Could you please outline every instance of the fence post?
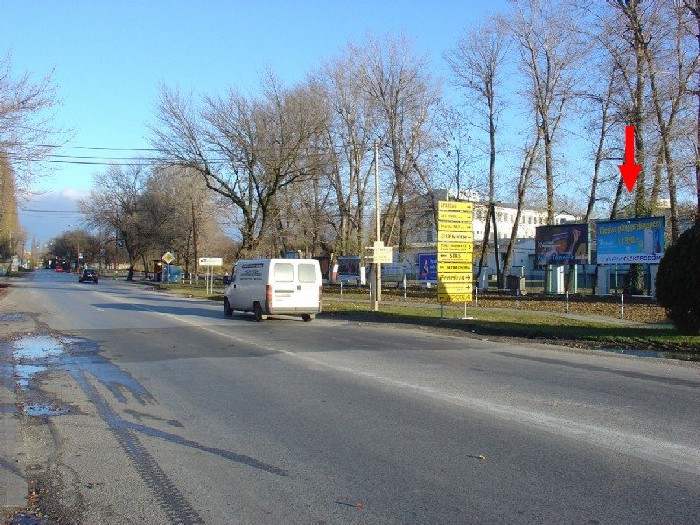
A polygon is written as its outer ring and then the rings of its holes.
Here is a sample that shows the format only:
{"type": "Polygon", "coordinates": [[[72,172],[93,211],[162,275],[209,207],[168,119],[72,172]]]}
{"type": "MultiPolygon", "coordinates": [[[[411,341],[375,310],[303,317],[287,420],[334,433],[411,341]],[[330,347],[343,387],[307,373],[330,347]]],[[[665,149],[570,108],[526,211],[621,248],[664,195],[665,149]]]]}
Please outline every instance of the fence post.
{"type": "Polygon", "coordinates": [[[621,295],[621,319],[624,319],[624,291],[621,295]]]}

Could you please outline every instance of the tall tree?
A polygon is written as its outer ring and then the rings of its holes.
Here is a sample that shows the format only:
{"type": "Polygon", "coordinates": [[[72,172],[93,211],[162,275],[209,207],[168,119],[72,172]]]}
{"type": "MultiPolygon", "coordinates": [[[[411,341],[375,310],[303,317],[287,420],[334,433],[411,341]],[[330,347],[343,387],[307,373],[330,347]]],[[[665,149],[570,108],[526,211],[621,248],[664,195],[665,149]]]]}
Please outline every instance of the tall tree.
{"type": "Polygon", "coordinates": [[[78,208],[84,215],[86,224],[97,228],[110,229],[121,243],[127,255],[129,266],[127,280],[132,280],[136,262],[144,256],[152,244],[152,237],[147,234],[151,231],[148,219],[148,214],[144,212],[143,194],[147,178],[147,172],[140,166],[131,166],[125,169],[117,165],[109,167],[106,171],[96,174],[93,180],[93,189],[88,198],[78,202],[78,208]]]}
{"type": "MultiPolygon", "coordinates": [[[[696,204],[696,211],[695,215],[697,224],[700,224],[700,68],[698,68],[694,94],[696,98],[697,109],[695,127],[695,174],[696,204]]],[[[700,56],[700,0],[683,0],[683,5],[690,11],[695,23],[694,34],[698,43],[698,53],[700,56]]]]}
{"type": "Polygon", "coordinates": [[[309,173],[309,164],[318,157],[307,154],[311,139],[319,135],[325,126],[323,110],[309,102],[313,99],[303,87],[285,89],[270,75],[263,87],[263,100],[247,98],[232,90],[226,97],[205,97],[200,107],[195,107],[191,99],[163,86],[156,116],[157,124],[152,126],[154,147],[160,151],[163,162],[188,167],[204,179],[207,187],[229,200],[240,217],[241,244],[239,254],[251,255],[257,253],[261,243],[274,225],[275,200],[280,189],[304,179],[309,173]]]}
{"type": "Polygon", "coordinates": [[[337,233],[337,253],[342,254],[357,254],[365,244],[365,214],[371,171],[372,145],[379,132],[378,125],[379,114],[361,80],[363,58],[361,48],[350,45],[324,67],[318,76],[325,87],[327,105],[329,109],[329,168],[330,183],[334,192],[337,215],[332,223],[337,233]]]}
{"type": "MultiPolygon", "coordinates": [[[[388,161],[393,177],[390,202],[386,214],[387,224],[393,225],[393,219],[398,221],[397,241],[399,252],[406,252],[406,202],[412,187],[411,178],[420,177],[417,168],[425,155],[430,155],[433,146],[429,132],[431,125],[432,111],[439,103],[440,87],[429,73],[426,57],[415,55],[408,40],[402,36],[379,41],[372,38],[363,53],[365,61],[361,77],[364,87],[378,106],[382,117],[382,129],[381,144],[388,147],[388,161]]],[[[385,226],[383,236],[391,243],[390,235],[393,227],[385,226]]]]}
{"type": "MultiPolygon", "coordinates": [[[[487,199],[490,206],[495,202],[497,147],[497,133],[499,117],[504,107],[502,94],[499,92],[508,50],[506,35],[497,19],[491,19],[483,24],[469,29],[458,41],[456,48],[444,55],[454,75],[456,84],[464,90],[469,100],[475,102],[474,107],[478,117],[477,127],[486,131],[488,138],[489,166],[487,199]]],[[[480,277],[488,253],[487,249],[490,232],[490,221],[486,221],[481,247],[478,269],[476,279],[480,277]]]]}
{"type": "Polygon", "coordinates": [[[531,99],[537,116],[537,122],[543,145],[545,175],[547,220],[548,224],[553,224],[555,212],[555,188],[557,184],[554,157],[554,147],[568,104],[573,97],[580,65],[587,48],[579,39],[572,11],[561,0],[514,0],[515,12],[509,21],[510,31],[517,44],[517,48],[523,72],[527,79],[526,96],[531,99]]]}
{"type": "Polygon", "coordinates": [[[20,229],[15,188],[14,172],[7,158],[0,156],[0,260],[16,255],[16,246],[20,236],[20,229]]]}

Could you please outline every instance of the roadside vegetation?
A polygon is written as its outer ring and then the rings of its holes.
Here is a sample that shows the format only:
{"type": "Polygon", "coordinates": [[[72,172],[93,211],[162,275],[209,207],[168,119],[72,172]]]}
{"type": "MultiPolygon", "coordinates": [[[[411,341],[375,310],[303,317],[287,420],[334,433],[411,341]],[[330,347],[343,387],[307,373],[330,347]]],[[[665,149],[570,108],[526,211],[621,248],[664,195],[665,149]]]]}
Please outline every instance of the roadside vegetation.
{"type": "MultiPolygon", "coordinates": [[[[468,303],[466,311],[463,304],[441,306],[435,300],[435,291],[413,288],[406,290],[392,289],[383,289],[379,312],[371,311],[368,292],[365,288],[345,287],[341,293],[340,286],[325,286],[324,290],[322,318],[343,319],[356,322],[381,323],[419,327],[460,335],[496,339],[525,340],[572,347],[614,350],[663,352],[669,357],[700,361],[700,336],[687,336],[680,333],[668,320],[664,309],[648,298],[626,298],[623,303],[620,297],[569,296],[568,304],[564,298],[541,294],[534,294],[518,297],[493,293],[480,295],[477,303],[468,303]]],[[[223,293],[220,287],[208,295],[203,281],[198,284],[151,284],[155,289],[185,297],[223,301],[223,293]]]]}

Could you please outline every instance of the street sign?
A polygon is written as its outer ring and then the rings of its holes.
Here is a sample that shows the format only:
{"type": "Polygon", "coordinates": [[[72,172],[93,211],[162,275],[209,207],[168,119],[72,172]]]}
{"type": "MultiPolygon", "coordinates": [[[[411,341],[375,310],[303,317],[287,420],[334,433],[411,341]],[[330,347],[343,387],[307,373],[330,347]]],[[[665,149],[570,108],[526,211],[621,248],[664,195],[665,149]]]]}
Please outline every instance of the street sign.
{"type": "Polygon", "coordinates": [[[161,258],[162,260],[166,262],[166,264],[170,264],[176,259],[174,255],[170,252],[168,250],[161,258]]]}
{"type": "Polygon", "coordinates": [[[199,266],[223,266],[223,258],[202,257],[198,259],[199,266]]]}
{"type": "Polygon", "coordinates": [[[375,242],[374,247],[365,247],[365,254],[367,258],[371,260],[372,263],[384,264],[388,264],[393,263],[393,247],[389,246],[385,246],[380,242],[375,242]]]}
{"type": "Polygon", "coordinates": [[[473,202],[448,201],[438,201],[438,210],[449,210],[472,211],[473,209],[473,202]]]}
{"type": "MultiPolygon", "coordinates": [[[[461,261],[465,261],[472,262],[472,251],[469,252],[448,252],[446,253],[442,252],[438,252],[437,257],[438,263],[443,262],[461,261]]],[[[439,269],[437,273],[440,273],[439,269]]]]}
{"type": "Polygon", "coordinates": [[[473,252],[473,242],[438,242],[437,245],[438,251],[445,252],[473,252]]]}
{"type": "Polygon", "coordinates": [[[472,290],[472,283],[445,283],[439,282],[437,288],[437,293],[440,294],[454,295],[471,294],[472,290]]]}
{"type": "Polygon", "coordinates": [[[440,275],[445,274],[462,273],[471,275],[473,271],[473,264],[470,262],[465,262],[461,261],[453,262],[438,262],[437,270],[440,275]]]}
{"type": "Polygon", "coordinates": [[[439,210],[438,210],[438,220],[441,221],[466,222],[471,222],[473,219],[473,213],[470,211],[466,212],[466,211],[439,210]]]}
{"type": "Polygon", "coordinates": [[[439,302],[467,302],[472,300],[473,240],[473,203],[448,201],[439,201],[438,206],[438,232],[437,275],[438,281],[437,298],[439,302]]]}
{"type": "Polygon", "coordinates": [[[473,299],[472,293],[455,294],[437,293],[437,300],[442,303],[449,302],[471,302],[473,299]]]}
{"type": "Polygon", "coordinates": [[[451,273],[447,274],[442,274],[439,278],[439,282],[446,282],[444,283],[452,282],[456,282],[463,283],[472,282],[473,280],[471,273],[467,274],[468,273],[451,273]]]}

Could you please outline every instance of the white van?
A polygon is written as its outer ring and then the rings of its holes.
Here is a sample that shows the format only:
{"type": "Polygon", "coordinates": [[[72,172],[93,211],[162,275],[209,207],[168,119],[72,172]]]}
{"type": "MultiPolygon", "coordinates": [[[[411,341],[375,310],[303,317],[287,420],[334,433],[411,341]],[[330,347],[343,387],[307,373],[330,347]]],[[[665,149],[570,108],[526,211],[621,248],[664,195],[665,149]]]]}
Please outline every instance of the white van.
{"type": "Polygon", "coordinates": [[[224,298],[224,315],[232,315],[234,310],[254,313],[256,321],[262,321],[265,315],[273,315],[277,314],[301,316],[304,321],[309,321],[322,311],[322,279],[319,262],[314,259],[257,259],[253,260],[240,260],[232,267],[230,283],[225,289],[224,298]]]}

